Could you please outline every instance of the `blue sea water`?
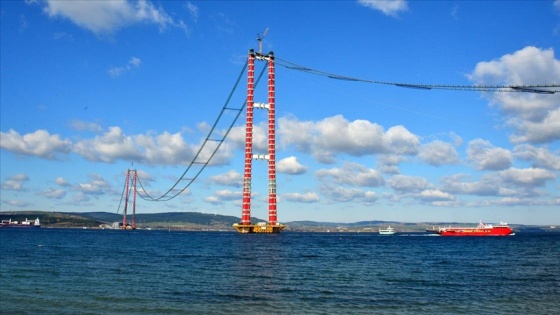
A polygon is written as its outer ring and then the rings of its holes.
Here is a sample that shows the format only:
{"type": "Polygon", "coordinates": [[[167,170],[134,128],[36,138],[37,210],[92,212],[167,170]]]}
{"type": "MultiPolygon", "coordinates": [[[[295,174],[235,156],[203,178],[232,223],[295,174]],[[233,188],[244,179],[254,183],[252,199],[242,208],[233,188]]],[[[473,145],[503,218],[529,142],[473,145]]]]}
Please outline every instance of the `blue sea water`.
{"type": "Polygon", "coordinates": [[[512,237],[459,238],[406,234],[388,236],[366,233],[300,233],[286,232],[270,235],[243,235],[232,232],[202,232],[93,230],[40,228],[36,229],[1,229],[0,314],[477,314],[560,314],[560,234],[518,233],[512,237]]]}

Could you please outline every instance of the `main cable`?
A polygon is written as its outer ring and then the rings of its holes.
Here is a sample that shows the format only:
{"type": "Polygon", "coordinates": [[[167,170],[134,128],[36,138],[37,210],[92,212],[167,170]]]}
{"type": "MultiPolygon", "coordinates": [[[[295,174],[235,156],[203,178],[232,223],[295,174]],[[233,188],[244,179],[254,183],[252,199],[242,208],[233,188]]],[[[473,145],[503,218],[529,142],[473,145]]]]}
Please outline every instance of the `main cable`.
{"type": "Polygon", "coordinates": [[[434,84],[416,84],[374,80],[359,78],[336,74],[314,69],[296,64],[292,62],[276,57],[276,63],[279,65],[291,70],[299,71],[315,75],[324,76],[328,78],[342,80],[394,86],[417,89],[428,90],[436,89],[443,90],[473,91],[484,92],[519,92],[543,94],[551,94],[560,93],[560,89],[553,89],[560,87],[560,84],[547,84],[525,85],[456,85],[434,84]]]}

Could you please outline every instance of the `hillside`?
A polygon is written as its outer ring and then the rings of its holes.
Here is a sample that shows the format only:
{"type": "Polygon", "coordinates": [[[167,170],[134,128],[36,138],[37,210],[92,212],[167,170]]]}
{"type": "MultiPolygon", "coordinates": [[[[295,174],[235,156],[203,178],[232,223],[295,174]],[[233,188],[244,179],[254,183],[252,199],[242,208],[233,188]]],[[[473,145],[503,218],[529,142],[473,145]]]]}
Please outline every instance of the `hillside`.
{"type": "MultiPolygon", "coordinates": [[[[138,228],[188,230],[220,230],[233,231],[232,225],[240,221],[239,217],[208,214],[196,212],[168,212],[166,213],[136,214],[136,223],[138,228]]],[[[82,213],[74,212],[19,211],[0,212],[0,220],[22,220],[39,218],[43,228],[109,228],[116,222],[122,222],[123,218],[122,214],[103,212],[86,212],[82,213]]],[[[302,221],[282,222],[287,225],[286,231],[311,232],[377,232],[380,227],[392,226],[396,230],[402,233],[424,232],[428,228],[435,226],[442,226],[459,225],[453,222],[435,222],[413,223],[373,220],[349,223],[302,221]]],[[[557,231],[549,227],[539,226],[511,225],[516,231],[530,232],[557,231]]],[[[264,220],[252,217],[252,223],[264,222],[264,220]]],[[[132,217],[127,215],[127,223],[131,223],[132,217]]]]}

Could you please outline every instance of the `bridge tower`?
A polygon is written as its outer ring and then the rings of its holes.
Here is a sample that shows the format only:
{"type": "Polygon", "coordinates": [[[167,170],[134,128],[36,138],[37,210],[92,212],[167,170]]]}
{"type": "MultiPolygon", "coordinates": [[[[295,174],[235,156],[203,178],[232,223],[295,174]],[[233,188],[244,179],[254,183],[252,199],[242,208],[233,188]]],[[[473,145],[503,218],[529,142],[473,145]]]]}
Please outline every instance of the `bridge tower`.
{"type": "Polygon", "coordinates": [[[251,49],[248,54],[248,83],[246,107],[246,136],[244,173],[243,188],[243,198],[241,222],[232,226],[240,233],[278,233],[286,226],[277,222],[276,168],[275,139],[276,120],[275,117],[275,69],[274,56],[273,51],[266,55],[251,49]],[[252,163],[253,159],[260,160],[268,160],[268,199],[269,205],[268,218],[268,222],[255,224],[251,223],[251,195],[252,173],[252,163]],[[253,113],[254,109],[261,109],[268,110],[268,154],[253,154],[253,113]],[[268,103],[258,103],[254,102],[255,66],[255,60],[268,62],[268,103]]]}
{"type": "Polygon", "coordinates": [[[129,169],[127,171],[125,187],[125,204],[123,214],[123,221],[120,229],[124,229],[128,230],[132,229],[136,229],[135,209],[136,207],[136,199],[137,189],[136,191],[137,183],[137,171],[129,169]],[[132,204],[133,208],[132,221],[130,225],[127,224],[127,212],[129,201],[129,189],[133,189],[133,202],[132,204]],[[132,179],[132,184],[130,188],[129,186],[130,182],[132,179]],[[131,173],[133,174],[131,179],[131,173]]]}

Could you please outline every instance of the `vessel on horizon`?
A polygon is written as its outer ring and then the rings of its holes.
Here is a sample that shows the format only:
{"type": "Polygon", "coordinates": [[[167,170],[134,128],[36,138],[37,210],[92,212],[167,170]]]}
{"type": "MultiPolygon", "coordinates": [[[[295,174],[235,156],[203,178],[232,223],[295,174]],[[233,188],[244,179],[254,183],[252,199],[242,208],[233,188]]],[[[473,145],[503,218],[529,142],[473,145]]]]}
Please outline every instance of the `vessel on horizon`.
{"type": "Polygon", "coordinates": [[[513,229],[509,227],[507,223],[501,221],[499,225],[485,224],[481,220],[477,227],[443,227],[428,229],[427,232],[432,233],[436,233],[442,236],[505,236],[514,235],[513,229]]]}
{"type": "Polygon", "coordinates": [[[387,229],[382,229],[380,228],[379,230],[379,234],[382,235],[391,235],[395,234],[395,232],[393,228],[389,226],[388,227],[387,229]]]}
{"type": "Polygon", "coordinates": [[[38,228],[41,226],[39,218],[37,218],[34,220],[28,220],[27,218],[23,221],[12,221],[11,219],[7,220],[2,220],[0,226],[0,227],[5,228],[38,228]]]}

